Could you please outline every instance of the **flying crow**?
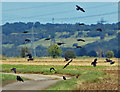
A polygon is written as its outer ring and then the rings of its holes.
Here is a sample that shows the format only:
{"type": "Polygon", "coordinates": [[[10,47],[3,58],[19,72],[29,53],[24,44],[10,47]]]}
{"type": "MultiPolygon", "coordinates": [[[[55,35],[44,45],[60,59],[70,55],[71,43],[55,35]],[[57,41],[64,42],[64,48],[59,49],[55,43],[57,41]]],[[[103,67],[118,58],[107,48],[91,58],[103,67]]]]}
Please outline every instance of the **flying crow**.
{"type": "Polygon", "coordinates": [[[63,69],[67,67],[72,61],[72,58],[63,68],[63,69]]]}
{"type": "Polygon", "coordinates": [[[99,28],[95,30],[98,31],[102,32],[102,30],[103,29],[99,28]]]}
{"type": "Polygon", "coordinates": [[[23,31],[25,32],[21,32],[24,33],[28,33],[28,31],[23,31]]]}
{"type": "Polygon", "coordinates": [[[85,42],[85,40],[81,39],[77,39],[77,41],[81,41],[85,42]]]}
{"type": "Polygon", "coordinates": [[[97,61],[96,63],[97,59],[93,59],[95,60],[90,64],[93,65],[95,68],[96,66],[97,61]]]}
{"type": "Polygon", "coordinates": [[[26,56],[29,56],[27,57],[32,58],[32,56],[29,52],[26,56]]]}
{"type": "Polygon", "coordinates": [[[83,48],[80,46],[74,46],[77,48],[83,48]]]}
{"type": "Polygon", "coordinates": [[[63,79],[66,80],[65,76],[63,76],[63,79]]]}
{"type": "Polygon", "coordinates": [[[22,78],[19,76],[17,76],[17,81],[21,81],[24,82],[22,78]]]}
{"type": "Polygon", "coordinates": [[[115,62],[109,59],[106,59],[105,63],[106,62],[110,62],[110,64],[114,64],[115,62]]]}
{"type": "Polygon", "coordinates": [[[13,72],[16,73],[16,68],[12,68],[11,71],[15,71],[13,72]]]}
{"type": "Polygon", "coordinates": [[[57,45],[61,45],[66,43],[57,43],[57,45]]]}
{"type": "Polygon", "coordinates": [[[76,10],[82,10],[80,11],[85,12],[85,10],[79,6],[77,4],[76,6],[76,10]]]}
{"type": "Polygon", "coordinates": [[[79,23],[79,25],[84,25],[84,23],[79,23]]]}
{"type": "Polygon", "coordinates": [[[44,40],[50,40],[52,38],[47,38],[44,40]]]}
{"type": "Polygon", "coordinates": [[[30,40],[29,39],[25,39],[26,42],[30,42],[30,40]]]}

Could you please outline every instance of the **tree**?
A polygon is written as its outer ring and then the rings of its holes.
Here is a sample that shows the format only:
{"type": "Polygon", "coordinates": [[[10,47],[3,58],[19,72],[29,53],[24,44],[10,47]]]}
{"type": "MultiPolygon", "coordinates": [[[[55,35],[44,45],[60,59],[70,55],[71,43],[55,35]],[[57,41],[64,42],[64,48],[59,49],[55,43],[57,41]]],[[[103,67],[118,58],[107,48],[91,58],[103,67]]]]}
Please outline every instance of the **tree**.
{"type": "Polygon", "coordinates": [[[106,57],[109,58],[115,57],[114,56],[114,52],[112,51],[107,51],[106,53],[106,57]]]}
{"type": "Polygon", "coordinates": [[[20,56],[24,58],[25,56],[26,58],[26,53],[30,53],[30,48],[26,47],[21,47],[20,54],[20,56]]]}
{"type": "Polygon", "coordinates": [[[93,50],[89,52],[88,55],[88,56],[93,57],[97,57],[97,53],[93,50]]]}
{"type": "Polygon", "coordinates": [[[61,55],[62,55],[62,49],[56,45],[54,44],[50,45],[50,46],[47,52],[48,52],[48,55],[50,55],[54,58],[56,58],[61,55]]]}
{"type": "Polygon", "coordinates": [[[64,55],[64,57],[69,59],[72,58],[76,58],[76,55],[73,50],[67,50],[64,55]]]}

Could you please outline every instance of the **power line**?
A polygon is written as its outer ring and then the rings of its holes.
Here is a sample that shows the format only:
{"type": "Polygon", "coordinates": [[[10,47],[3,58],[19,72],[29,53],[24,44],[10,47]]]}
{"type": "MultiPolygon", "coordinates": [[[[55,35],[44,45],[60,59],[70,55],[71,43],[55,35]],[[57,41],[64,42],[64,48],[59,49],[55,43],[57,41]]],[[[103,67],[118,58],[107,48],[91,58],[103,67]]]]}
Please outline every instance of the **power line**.
{"type": "Polygon", "coordinates": [[[58,3],[56,4],[55,2],[54,4],[44,5],[33,6],[29,7],[20,8],[8,9],[2,11],[7,12],[8,12],[21,10],[26,9],[39,8],[45,8],[51,6],[56,6],[66,4],[64,3],[58,3]]]}
{"type": "MultiPolygon", "coordinates": [[[[82,18],[88,18],[92,17],[103,16],[110,15],[111,13],[111,15],[119,13],[116,11],[112,11],[114,12],[105,13],[93,15],[91,15],[80,17],[75,17],[63,18],[55,18],[53,19],[60,20],[70,20],[82,18]]],[[[30,17],[22,17],[25,19],[35,18],[32,16],[30,17]]],[[[44,19],[51,20],[51,18],[38,18],[40,19],[44,19]]],[[[15,20],[13,19],[8,19],[11,20],[15,20]]],[[[38,17],[40,16],[35,16],[38,17]]],[[[2,19],[2,21],[3,21],[3,20],[2,19]]],[[[5,21],[5,20],[4,19],[4,21],[5,21]]]]}

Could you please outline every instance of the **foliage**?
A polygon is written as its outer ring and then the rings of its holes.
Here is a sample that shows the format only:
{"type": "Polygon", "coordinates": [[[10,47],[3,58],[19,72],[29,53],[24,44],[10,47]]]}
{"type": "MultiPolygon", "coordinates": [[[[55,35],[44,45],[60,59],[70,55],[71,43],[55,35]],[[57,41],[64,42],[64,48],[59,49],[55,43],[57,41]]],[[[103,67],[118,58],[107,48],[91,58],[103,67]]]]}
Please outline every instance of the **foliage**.
{"type": "Polygon", "coordinates": [[[74,58],[76,58],[76,55],[74,51],[72,50],[67,50],[64,55],[64,57],[69,59],[74,58]]]}
{"type": "Polygon", "coordinates": [[[61,55],[62,55],[62,49],[55,44],[51,44],[53,45],[49,45],[51,46],[49,47],[47,53],[48,51],[48,55],[50,55],[54,58],[56,58],[61,55]]]}
{"type": "Polygon", "coordinates": [[[92,50],[93,51],[88,52],[88,56],[93,57],[97,57],[97,55],[96,51],[92,50]]]}
{"type": "Polygon", "coordinates": [[[79,56],[87,56],[87,50],[85,48],[81,48],[79,51],[79,56]]]}
{"type": "Polygon", "coordinates": [[[114,52],[112,51],[107,51],[106,53],[106,57],[109,58],[115,57],[114,56],[114,52]]]}

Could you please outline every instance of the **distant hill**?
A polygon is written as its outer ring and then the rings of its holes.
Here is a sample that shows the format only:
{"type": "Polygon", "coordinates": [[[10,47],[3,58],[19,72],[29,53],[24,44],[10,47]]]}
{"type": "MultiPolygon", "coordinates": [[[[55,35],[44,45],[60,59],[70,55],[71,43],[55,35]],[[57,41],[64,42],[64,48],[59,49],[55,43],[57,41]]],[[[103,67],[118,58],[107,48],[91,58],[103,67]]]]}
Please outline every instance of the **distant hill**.
{"type": "MultiPolygon", "coordinates": [[[[2,40],[3,52],[4,56],[19,56],[19,51],[21,46],[26,46],[31,47],[31,43],[29,42],[25,42],[25,39],[30,39],[32,42],[32,30],[33,28],[34,40],[34,45],[37,50],[38,56],[46,56],[46,49],[50,46],[51,43],[58,42],[65,42],[66,44],[60,47],[63,48],[65,50],[69,48],[70,49],[74,49],[73,44],[77,44],[84,47],[85,48],[87,48],[87,51],[94,50],[96,51],[97,48],[101,48],[101,46],[104,50],[104,51],[116,49],[117,47],[117,42],[116,42],[118,38],[116,37],[119,29],[118,25],[120,24],[120,23],[108,24],[103,24],[97,23],[99,24],[83,25],[79,25],[79,23],[73,24],[49,24],[51,23],[44,24],[40,24],[40,22],[36,22],[33,26],[33,22],[24,23],[22,22],[17,22],[13,23],[7,23],[3,25],[2,26],[2,40]],[[77,42],[78,37],[79,38],[81,38],[85,40],[87,42],[77,42]],[[47,38],[49,37],[53,39],[50,41],[44,41],[45,38],[47,38]],[[101,28],[102,30],[102,32],[96,31],[97,28],[101,28]],[[24,31],[28,31],[28,33],[23,33],[24,31]],[[45,52],[43,55],[42,52],[43,51],[45,52]],[[10,52],[5,52],[8,51],[10,52]],[[108,47],[109,45],[109,49],[108,47]],[[39,50],[38,48],[39,46],[39,50]],[[15,54],[16,53],[18,54],[15,54]]],[[[80,52],[75,52],[78,53],[80,52]]]]}

